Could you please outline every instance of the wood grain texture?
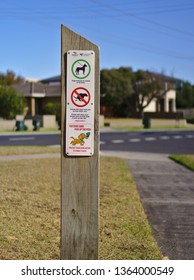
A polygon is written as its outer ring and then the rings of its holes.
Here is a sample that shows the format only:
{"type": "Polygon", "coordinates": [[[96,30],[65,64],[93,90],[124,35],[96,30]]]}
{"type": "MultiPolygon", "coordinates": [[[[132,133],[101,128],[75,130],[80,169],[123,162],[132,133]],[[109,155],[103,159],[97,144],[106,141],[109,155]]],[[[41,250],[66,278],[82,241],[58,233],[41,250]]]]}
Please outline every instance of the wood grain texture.
{"type": "Polygon", "coordinates": [[[61,30],[62,39],[61,42],[61,96],[62,112],[62,124],[61,143],[62,147],[61,166],[61,184],[62,188],[61,201],[62,212],[61,213],[61,259],[77,259],[81,260],[98,259],[98,225],[99,215],[98,211],[99,205],[99,114],[100,84],[99,47],[88,40],[77,34],[68,28],[62,25],[61,30]],[[93,50],[95,53],[95,114],[94,137],[94,155],[91,157],[69,157],[65,155],[65,139],[66,135],[65,126],[66,121],[65,117],[66,79],[65,75],[66,71],[66,54],[68,50],[93,50]]]}

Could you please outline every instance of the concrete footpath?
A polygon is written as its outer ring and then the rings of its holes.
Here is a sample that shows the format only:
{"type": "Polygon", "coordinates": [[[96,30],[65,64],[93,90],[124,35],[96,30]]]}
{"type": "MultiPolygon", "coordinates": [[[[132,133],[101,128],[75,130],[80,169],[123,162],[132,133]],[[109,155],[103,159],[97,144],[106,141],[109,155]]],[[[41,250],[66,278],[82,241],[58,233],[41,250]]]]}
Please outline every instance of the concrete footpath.
{"type": "Polygon", "coordinates": [[[125,158],[135,180],[144,208],[154,232],[155,237],[162,252],[165,256],[172,260],[194,260],[194,172],[169,159],[168,155],[160,154],[138,153],[114,152],[104,152],[103,155],[115,156],[125,158]]]}
{"type": "Polygon", "coordinates": [[[147,154],[148,159],[128,159],[127,162],[130,169],[136,182],[144,208],[155,234],[155,237],[161,250],[165,256],[172,260],[194,260],[194,172],[191,171],[167,158],[161,157],[158,156],[157,160],[148,155],[147,154]]]}

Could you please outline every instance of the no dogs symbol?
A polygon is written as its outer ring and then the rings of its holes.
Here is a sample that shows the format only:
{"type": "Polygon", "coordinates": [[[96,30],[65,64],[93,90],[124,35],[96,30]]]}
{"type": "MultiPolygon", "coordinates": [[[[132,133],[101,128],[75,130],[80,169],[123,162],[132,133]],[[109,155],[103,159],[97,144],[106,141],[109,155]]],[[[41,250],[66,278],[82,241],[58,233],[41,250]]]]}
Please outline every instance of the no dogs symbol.
{"type": "Polygon", "coordinates": [[[87,89],[82,87],[79,87],[75,89],[72,92],[71,96],[71,100],[74,105],[78,107],[85,107],[90,101],[90,93],[87,89]]]}
{"type": "Polygon", "coordinates": [[[80,59],[78,60],[77,60],[73,63],[72,68],[72,73],[74,76],[75,77],[79,79],[85,79],[89,75],[91,71],[91,67],[89,63],[85,60],[84,59],[80,59]]]}

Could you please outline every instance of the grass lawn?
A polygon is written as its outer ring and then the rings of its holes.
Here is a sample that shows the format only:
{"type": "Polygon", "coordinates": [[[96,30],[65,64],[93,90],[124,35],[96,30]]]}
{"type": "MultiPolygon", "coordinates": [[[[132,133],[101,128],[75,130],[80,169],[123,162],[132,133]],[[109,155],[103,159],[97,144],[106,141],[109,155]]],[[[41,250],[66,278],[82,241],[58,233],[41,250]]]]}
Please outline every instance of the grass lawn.
{"type": "Polygon", "coordinates": [[[194,155],[171,155],[170,158],[181,164],[194,171],[194,155]]]}
{"type": "Polygon", "coordinates": [[[50,153],[59,153],[60,151],[60,147],[55,147],[37,146],[31,146],[30,148],[27,146],[1,146],[0,149],[0,156],[9,155],[16,155],[29,154],[33,154],[50,153]]]}
{"type": "MultiPolygon", "coordinates": [[[[11,161],[0,161],[0,176],[1,180],[0,187],[0,259],[60,259],[60,159],[47,159],[11,161]]],[[[101,157],[101,161],[100,226],[100,259],[163,259],[159,250],[141,204],[135,184],[128,169],[126,162],[122,159],[101,157]]],[[[15,155],[22,151],[16,148],[15,155]]],[[[29,148],[26,148],[26,153],[31,154],[29,148]]],[[[46,146],[42,151],[47,152],[46,146]]]]}
{"type": "Polygon", "coordinates": [[[109,158],[103,157],[101,160],[101,207],[100,224],[101,222],[100,231],[100,259],[140,259],[144,260],[149,259],[161,259],[162,257],[155,240],[143,209],[137,190],[135,183],[132,178],[125,160],[116,158],[109,158]]]}
{"type": "MultiPolygon", "coordinates": [[[[105,118],[104,121],[104,123],[109,123],[110,127],[111,128],[117,130],[135,131],[144,130],[148,130],[149,132],[149,129],[145,129],[141,119],[127,118],[105,118]]],[[[151,119],[151,129],[156,130],[164,130],[169,129],[167,130],[182,129],[193,129],[194,127],[194,125],[188,124],[186,126],[180,125],[174,121],[170,122],[170,123],[164,119],[159,119],[157,120],[151,119]]]]}
{"type": "Polygon", "coordinates": [[[59,259],[59,233],[60,227],[59,223],[60,215],[60,191],[59,186],[60,182],[59,163],[59,159],[45,160],[40,160],[12,161],[11,162],[1,161],[0,164],[1,191],[0,200],[0,259],[59,259]]]}

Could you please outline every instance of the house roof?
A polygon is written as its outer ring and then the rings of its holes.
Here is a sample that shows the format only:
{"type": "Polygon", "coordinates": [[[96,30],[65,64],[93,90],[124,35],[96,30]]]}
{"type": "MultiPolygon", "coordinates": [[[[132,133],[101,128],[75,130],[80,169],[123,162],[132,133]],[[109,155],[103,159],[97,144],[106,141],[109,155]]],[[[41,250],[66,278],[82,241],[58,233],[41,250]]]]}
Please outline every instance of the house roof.
{"type": "Polygon", "coordinates": [[[160,77],[164,80],[168,82],[176,83],[178,83],[176,82],[180,80],[172,76],[168,76],[162,73],[160,73],[149,71],[143,71],[149,73],[156,76],[156,77],[160,77]]]}
{"type": "Polygon", "coordinates": [[[61,76],[59,75],[57,76],[56,76],[44,79],[38,81],[41,83],[45,83],[43,84],[47,83],[60,82],[61,80],[61,76]]]}
{"type": "MultiPolygon", "coordinates": [[[[32,82],[26,81],[22,83],[18,84],[15,84],[12,86],[21,92],[22,92],[25,97],[53,97],[60,96],[61,94],[61,85],[60,87],[61,80],[61,76],[59,75],[57,76],[56,76],[40,80],[37,82],[32,82]]],[[[178,79],[161,74],[148,71],[143,71],[146,72],[152,73],[155,75],[160,76],[162,75],[165,80],[169,82],[175,83],[177,80],[178,79]]]]}
{"type": "Polygon", "coordinates": [[[53,97],[60,96],[61,94],[61,89],[60,85],[50,86],[52,85],[47,84],[32,82],[24,82],[26,83],[18,84],[14,84],[13,87],[21,92],[26,97],[53,97]]]}

